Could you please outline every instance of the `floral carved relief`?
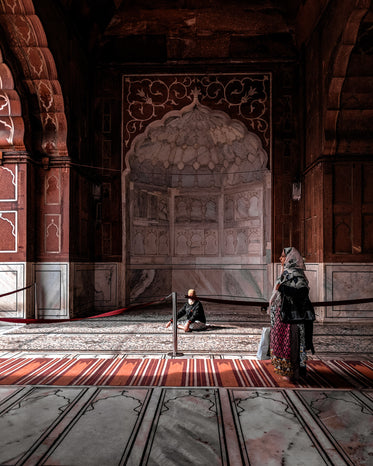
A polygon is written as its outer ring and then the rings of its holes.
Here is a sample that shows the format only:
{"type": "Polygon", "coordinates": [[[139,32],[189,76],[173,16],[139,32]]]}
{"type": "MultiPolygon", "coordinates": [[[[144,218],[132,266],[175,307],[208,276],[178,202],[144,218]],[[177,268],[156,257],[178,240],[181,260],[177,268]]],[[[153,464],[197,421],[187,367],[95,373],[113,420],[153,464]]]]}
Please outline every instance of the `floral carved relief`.
{"type": "Polygon", "coordinates": [[[154,76],[130,76],[124,78],[124,97],[123,107],[124,135],[125,151],[129,149],[135,136],[143,132],[148,124],[161,118],[167,113],[173,110],[180,109],[192,103],[198,98],[200,103],[214,109],[218,109],[227,113],[232,117],[244,123],[247,128],[260,136],[264,148],[269,154],[271,143],[270,112],[271,76],[268,72],[263,74],[221,75],[154,76]]]}

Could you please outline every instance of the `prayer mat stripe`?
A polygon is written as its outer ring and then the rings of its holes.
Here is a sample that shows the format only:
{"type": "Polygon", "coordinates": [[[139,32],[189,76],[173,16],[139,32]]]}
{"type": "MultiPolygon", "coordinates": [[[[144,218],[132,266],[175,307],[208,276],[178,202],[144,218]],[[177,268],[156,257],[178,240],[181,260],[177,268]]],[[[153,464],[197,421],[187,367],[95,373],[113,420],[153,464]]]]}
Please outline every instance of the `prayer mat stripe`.
{"type": "Polygon", "coordinates": [[[307,376],[294,383],[288,379],[275,373],[270,360],[265,361],[238,359],[166,359],[150,358],[136,359],[116,358],[112,359],[98,358],[72,358],[64,357],[54,358],[33,357],[21,358],[0,359],[0,385],[58,385],[137,386],[210,387],[262,387],[299,388],[373,388],[373,365],[371,361],[358,361],[334,360],[326,361],[312,360],[307,362],[307,376]]]}
{"type": "Polygon", "coordinates": [[[342,361],[325,361],[329,366],[333,365],[333,369],[337,371],[342,377],[350,378],[353,379],[353,383],[357,386],[364,385],[369,382],[369,372],[371,377],[373,372],[368,369],[365,372],[365,367],[356,362],[352,362],[352,364],[347,365],[342,361]]]}

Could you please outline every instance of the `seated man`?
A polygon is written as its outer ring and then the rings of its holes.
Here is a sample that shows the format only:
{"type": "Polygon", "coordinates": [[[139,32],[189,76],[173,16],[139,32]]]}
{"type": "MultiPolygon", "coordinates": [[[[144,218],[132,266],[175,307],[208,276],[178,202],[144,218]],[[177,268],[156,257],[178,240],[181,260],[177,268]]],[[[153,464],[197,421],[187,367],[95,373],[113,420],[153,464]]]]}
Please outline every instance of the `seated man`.
{"type": "MultiPolygon", "coordinates": [[[[202,330],[206,329],[206,320],[203,307],[201,302],[197,299],[196,294],[194,289],[190,289],[188,292],[188,300],[178,312],[177,316],[177,320],[185,315],[187,320],[178,324],[178,328],[182,329],[186,332],[194,330],[202,330]]],[[[167,329],[172,323],[172,319],[165,325],[167,329]]]]}

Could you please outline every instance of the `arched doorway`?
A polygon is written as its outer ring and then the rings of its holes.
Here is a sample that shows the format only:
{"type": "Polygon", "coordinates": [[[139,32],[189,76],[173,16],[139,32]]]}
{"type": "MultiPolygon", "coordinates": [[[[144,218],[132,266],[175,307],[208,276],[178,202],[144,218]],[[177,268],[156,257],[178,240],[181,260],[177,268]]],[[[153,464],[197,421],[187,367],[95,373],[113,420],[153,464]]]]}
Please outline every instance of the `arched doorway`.
{"type": "Polygon", "coordinates": [[[130,300],[163,296],[173,291],[183,294],[188,287],[195,287],[201,295],[262,297],[266,295],[267,255],[270,239],[270,172],[267,168],[268,157],[257,134],[248,131],[244,124],[230,118],[225,112],[213,110],[200,104],[195,96],[194,102],[180,110],[170,112],[161,120],[151,123],[144,132],[136,137],[126,157],[126,166],[122,196],[125,201],[124,223],[127,276],[126,283],[130,300]]]}

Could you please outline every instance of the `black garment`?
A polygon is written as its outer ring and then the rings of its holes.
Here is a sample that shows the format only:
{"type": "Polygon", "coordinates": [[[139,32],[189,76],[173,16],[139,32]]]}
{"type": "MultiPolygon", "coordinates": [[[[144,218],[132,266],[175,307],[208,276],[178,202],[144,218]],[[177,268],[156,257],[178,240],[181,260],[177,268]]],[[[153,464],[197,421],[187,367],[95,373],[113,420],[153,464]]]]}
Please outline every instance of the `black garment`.
{"type": "Polygon", "coordinates": [[[203,307],[201,302],[197,300],[192,304],[185,303],[182,308],[178,311],[177,318],[177,320],[183,316],[186,315],[186,319],[191,323],[196,322],[194,321],[199,321],[206,324],[206,320],[203,307]]]}
{"type": "MultiPolygon", "coordinates": [[[[309,299],[309,292],[308,288],[304,287],[298,288],[287,286],[282,283],[279,287],[280,293],[286,297],[290,298],[289,302],[291,306],[297,307],[295,314],[301,316],[307,313],[308,315],[313,314],[314,319],[314,311],[311,303],[309,299]]],[[[314,354],[313,335],[313,321],[306,318],[302,323],[305,329],[305,344],[306,350],[311,350],[312,354],[314,354]]]]}

